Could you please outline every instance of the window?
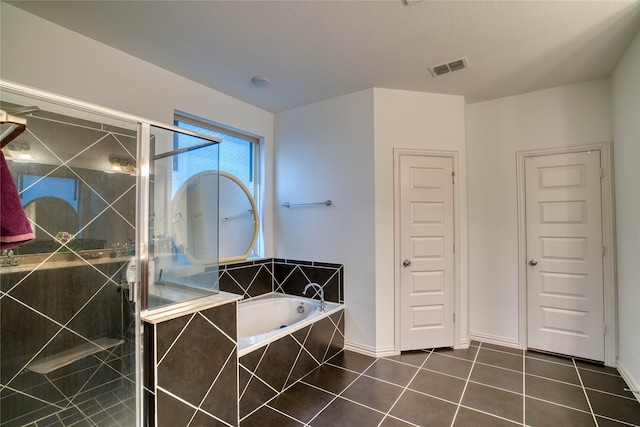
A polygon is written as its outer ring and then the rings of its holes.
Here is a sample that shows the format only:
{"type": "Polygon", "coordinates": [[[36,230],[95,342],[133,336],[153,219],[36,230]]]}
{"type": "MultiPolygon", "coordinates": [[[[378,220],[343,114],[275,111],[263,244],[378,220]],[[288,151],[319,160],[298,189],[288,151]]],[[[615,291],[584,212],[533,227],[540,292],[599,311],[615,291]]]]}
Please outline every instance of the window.
{"type": "MultiPolygon", "coordinates": [[[[207,149],[207,154],[203,155],[202,150],[196,150],[190,155],[175,156],[173,166],[173,195],[189,177],[205,170],[217,169],[233,175],[237,178],[246,186],[253,198],[258,208],[258,216],[262,221],[261,205],[259,201],[258,169],[259,159],[259,138],[239,131],[226,128],[205,119],[182,113],[175,113],[174,120],[175,126],[208,135],[220,138],[222,143],[207,149]],[[218,158],[218,165],[215,162],[214,158],[218,158]]],[[[188,136],[177,134],[174,140],[174,149],[178,149],[188,145],[188,136]]],[[[262,246],[259,239],[251,256],[259,256],[262,251],[258,248],[262,246]]]]}

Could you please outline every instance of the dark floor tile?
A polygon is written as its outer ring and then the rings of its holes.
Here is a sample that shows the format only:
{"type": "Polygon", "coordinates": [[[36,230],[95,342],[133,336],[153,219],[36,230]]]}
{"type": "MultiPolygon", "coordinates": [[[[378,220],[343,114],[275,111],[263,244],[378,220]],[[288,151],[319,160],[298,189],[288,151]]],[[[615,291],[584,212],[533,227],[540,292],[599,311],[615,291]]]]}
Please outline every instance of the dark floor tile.
{"type": "Polygon", "coordinates": [[[525,353],[526,357],[554,362],[567,365],[573,366],[573,358],[559,356],[531,350],[526,350],[525,353]]]}
{"type": "Polygon", "coordinates": [[[269,406],[287,414],[298,420],[306,423],[322,410],[335,396],[311,386],[301,383],[296,383],[268,403],[269,406]]]}
{"type": "Polygon", "coordinates": [[[473,363],[467,360],[459,359],[443,355],[436,353],[432,353],[423,366],[422,368],[455,376],[462,379],[467,379],[472,367],[473,363]]]}
{"type": "Polygon", "coordinates": [[[529,375],[526,375],[525,382],[525,392],[526,396],[536,398],[550,402],[580,410],[589,412],[590,410],[584,391],[582,387],[572,385],[529,375]]]}
{"type": "Polygon", "coordinates": [[[536,359],[526,358],[525,363],[525,373],[552,379],[577,385],[581,385],[575,367],[536,359]]]}
{"type": "Polygon", "coordinates": [[[579,373],[585,388],[589,388],[595,390],[602,391],[634,399],[633,393],[623,390],[629,387],[622,377],[586,370],[581,370],[580,368],[579,373]]]}
{"type": "MultiPolygon", "coordinates": [[[[596,416],[597,421],[598,423],[598,427],[629,427],[631,424],[621,422],[607,418],[602,417],[600,416],[596,416]]],[[[640,426],[640,421],[639,424],[635,424],[640,426]]]]}
{"type": "Polygon", "coordinates": [[[60,420],[56,414],[50,416],[40,420],[33,424],[33,426],[40,427],[64,427],[64,425],[60,420]]]}
{"type": "Polygon", "coordinates": [[[469,348],[464,349],[442,348],[436,349],[433,351],[439,354],[444,355],[455,357],[472,361],[475,359],[479,347],[474,346],[470,346],[469,348]]]}
{"type": "Polygon", "coordinates": [[[513,393],[482,385],[473,383],[468,383],[462,401],[462,405],[513,421],[521,423],[523,415],[523,396],[518,394],[513,393]]]}
{"type": "Polygon", "coordinates": [[[476,411],[465,407],[460,407],[456,416],[453,426],[456,427],[505,427],[518,426],[519,424],[476,411]]]}
{"type": "Polygon", "coordinates": [[[522,372],[523,366],[523,357],[513,354],[487,349],[481,347],[477,356],[476,362],[490,365],[522,372]]]}
{"type": "Polygon", "coordinates": [[[525,425],[533,427],[546,427],[551,426],[574,427],[581,427],[596,426],[593,417],[590,413],[583,412],[527,397],[525,404],[526,408],[525,419],[525,425]]]}
{"type": "Polygon", "coordinates": [[[470,345],[473,346],[477,347],[480,346],[481,342],[480,341],[472,340],[470,345]]]}
{"type": "Polygon", "coordinates": [[[408,387],[412,390],[420,392],[449,401],[458,405],[465,385],[465,380],[450,376],[426,370],[420,370],[408,387]]]}
{"type": "Polygon", "coordinates": [[[523,350],[515,348],[503,346],[495,344],[487,343],[482,343],[482,344],[481,348],[485,349],[489,349],[498,351],[510,353],[515,355],[522,356],[523,354],[523,350]]]}
{"type": "Polygon", "coordinates": [[[308,424],[315,427],[356,426],[377,426],[383,418],[384,414],[351,402],[341,398],[337,398],[315,418],[308,424]]]}
{"type": "Polygon", "coordinates": [[[598,372],[605,373],[612,375],[620,376],[620,374],[616,368],[614,367],[605,366],[600,364],[592,363],[576,360],[575,363],[579,369],[585,369],[590,371],[594,371],[598,372]]]}
{"type": "Polygon", "coordinates": [[[384,419],[380,425],[380,427],[412,427],[413,425],[397,418],[387,415],[384,419]]]}
{"type": "Polygon", "coordinates": [[[640,425],[640,402],[634,399],[629,399],[591,390],[587,390],[587,394],[593,410],[596,415],[601,415],[611,419],[618,420],[637,425],[640,425]]]}
{"type": "Polygon", "coordinates": [[[344,369],[327,365],[323,365],[310,373],[302,379],[303,382],[314,385],[324,390],[337,394],[341,393],[345,389],[358,377],[358,374],[348,371],[344,369]]]}
{"type": "Polygon", "coordinates": [[[403,387],[409,383],[419,368],[384,359],[378,359],[370,368],[366,370],[364,374],[372,377],[393,383],[403,387]]]}
{"type": "MultiPolygon", "coordinates": [[[[197,411],[196,413],[188,425],[190,426],[197,427],[203,426],[210,427],[228,427],[230,424],[221,421],[213,417],[207,413],[202,411],[197,411]]],[[[103,425],[99,425],[99,427],[113,427],[118,424],[108,423],[103,425]]]]}
{"type": "Polygon", "coordinates": [[[376,361],[376,358],[347,350],[342,351],[344,352],[339,353],[327,362],[330,364],[343,367],[350,370],[362,373],[376,361]]]}
{"type": "Polygon", "coordinates": [[[267,426],[290,427],[296,427],[305,425],[268,407],[264,406],[240,422],[240,427],[263,427],[267,426]]]}
{"type": "Polygon", "coordinates": [[[365,376],[362,376],[357,380],[343,392],[341,396],[354,401],[383,412],[387,412],[395,402],[402,392],[404,388],[365,376]]]}
{"type": "Polygon", "coordinates": [[[396,417],[421,426],[431,426],[429,427],[444,426],[449,427],[453,419],[456,409],[456,405],[428,396],[410,390],[406,390],[389,413],[396,417]]]}
{"type": "Polygon", "coordinates": [[[392,360],[412,365],[419,367],[423,364],[427,357],[429,356],[430,352],[420,351],[412,351],[410,352],[404,352],[399,355],[385,357],[385,359],[392,360]]]}
{"type": "Polygon", "coordinates": [[[489,365],[475,364],[470,377],[470,381],[483,384],[518,393],[523,393],[523,373],[514,371],[489,365]]]}

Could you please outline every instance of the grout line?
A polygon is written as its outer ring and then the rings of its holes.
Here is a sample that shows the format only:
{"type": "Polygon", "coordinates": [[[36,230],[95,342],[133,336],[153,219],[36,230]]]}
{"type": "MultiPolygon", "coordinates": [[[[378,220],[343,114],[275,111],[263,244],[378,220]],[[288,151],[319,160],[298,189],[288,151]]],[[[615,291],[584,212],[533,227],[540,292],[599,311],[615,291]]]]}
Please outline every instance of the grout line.
{"type": "Polygon", "coordinates": [[[482,344],[481,342],[476,353],[473,361],[462,392],[457,405],[455,413],[451,422],[451,427],[453,427],[459,411],[463,399],[473,371],[476,361],[481,349],[482,349],[482,344]]]}
{"type": "Polygon", "coordinates": [[[579,371],[580,370],[585,370],[591,372],[609,376],[611,377],[622,378],[621,374],[616,374],[599,370],[598,370],[583,366],[578,366],[579,371]]]}
{"type": "Polygon", "coordinates": [[[465,381],[465,378],[463,377],[456,376],[451,374],[436,370],[425,368],[420,368],[421,370],[429,372],[436,373],[440,375],[445,376],[456,379],[465,381]]]}
{"type": "MultiPolygon", "coordinates": [[[[265,405],[260,408],[262,408],[266,407],[287,417],[288,418],[298,422],[303,425],[307,425],[308,424],[304,422],[298,419],[297,419],[289,414],[267,404],[265,404],[265,405]]],[[[246,415],[245,417],[242,419],[246,419],[246,415]]]]}
{"type": "MultiPolygon", "coordinates": [[[[165,352],[162,356],[156,363],[156,367],[158,367],[173,348],[176,343],[180,338],[192,321],[196,314],[197,313],[194,313],[185,324],[178,334],[173,340],[170,345],[165,351],[165,352]]],[[[157,357],[157,352],[156,354],[156,359],[157,357]]]]}
{"type": "Polygon", "coordinates": [[[522,403],[522,425],[526,427],[526,397],[527,399],[526,392],[526,351],[523,351],[522,366],[522,392],[523,396],[522,403]]]}
{"type": "Polygon", "coordinates": [[[579,379],[581,387],[587,402],[596,427],[599,425],[595,414],[592,407],[591,403],[580,374],[579,370],[575,361],[575,359],[571,359],[573,360],[573,365],[575,369],[579,379]]]}
{"type": "Polygon", "coordinates": [[[500,350],[498,349],[487,347],[479,347],[478,349],[478,353],[479,353],[481,348],[486,351],[492,351],[504,354],[510,355],[516,357],[524,357],[524,353],[519,355],[512,352],[500,350]]]}
{"type": "Polygon", "coordinates": [[[472,380],[469,379],[468,382],[474,384],[481,385],[485,387],[490,388],[501,391],[507,393],[514,394],[519,396],[523,396],[524,395],[523,391],[522,393],[511,390],[493,385],[485,383],[472,380]]]}
{"type": "Polygon", "coordinates": [[[460,405],[460,407],[476,412],[484,414],[494,418],[496,418],[509,422],[510,424],[517,425],[523,425],[523,424],[504,417],[500,415],[498,415],[494,413],[488,412],[475,408],[464,405],[460,405]]]}
{"type": "Polygon", "coordinates": [[[325,390],[319,387],[312,384],[307,383],[303,381],[306,384],[314,387],[334,395],[335,397],[329,402],[319,411],[311,418],[307,424],[309,424],[321,413],[330,405],[336,400],[353,384],[361,377],[363,376],[365,371],[371,368],[379,359],[376,359],[366,368],[350,383],[338,394],[336,394],[328,390],[325,390]]]}
{"type": "Polygon", "coordinates": [[[542,402],[547,403],[554,406],[557,406],[569,409],[577,412],[581,412],[587,414],[591,414],[590,410],[579,409],[565,404],[554,401],[548,400],[534,396],[526,396],[525,394],[525,397],[542,402]]]}
{"type": "Polygon", "coordinates": [[[496,368],[512,372],[520,374],[522,371],[514,369],[508,368],[502,366],[494,365],[489,363],[477,361],[476,363],[480,365],[496,368]]]}
{"type": "MultiPolygon", "coordinates": [[[[566,385],[570,385],[576,387],[581,387],[581,384],[577,384],[565,381],[564,381],[549,377],[530,373],[527,373],[526,375],[554,382],[566,385]]],[[[570,368],[570,366],[566,365],[566,366],[570,368]]]]}
{"type": "MultiPolygon", "coordinates": [[[[380,427],[384,421],[399,401],[409,388],[409,386],[417,376],[421,369],[426,363],[429,359],[433,353],[433,348],[428,353],[426,358],[418,368],[414,374],[411,379],[403,389],[399,396],[396,399],[392,405],[386,413],[378,425],[380,427]]],[[[415,365],[411,365],[414,367],[415,369],[415,365]]]]}
{"type": "Polygon", "coordinates": [[[633,427],[637,427],[638,425],[639,424],[634,424],[607,416],[599,414],[597,416],[605,419],[608,420],[612,421],[616,423],[620,423],[620,424],[633,427]]]}
{"type": "Polygon", "coordinates": [[[618,398],[629,400],[635,402],[639,401],[635,398],[635,396],[631,397],[618,394],[610,392],[603,390],[597,389],[590,387],[586,387],[585,385],[584,389],[596,392],[618,398]]]}

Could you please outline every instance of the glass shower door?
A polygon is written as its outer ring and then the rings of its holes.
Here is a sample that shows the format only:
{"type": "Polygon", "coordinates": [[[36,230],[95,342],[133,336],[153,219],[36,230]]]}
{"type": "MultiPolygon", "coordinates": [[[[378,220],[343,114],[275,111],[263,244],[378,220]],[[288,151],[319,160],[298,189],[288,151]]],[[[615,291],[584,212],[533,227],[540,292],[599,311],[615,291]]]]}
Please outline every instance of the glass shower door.
{"type": "Polygon", "coordinates": [[[139,418],[137,399],[138,381],[139,309],[131,300],[127,271],[135,254],[137,165],[137,123],[91,110],[54,96],[22,91],[2,85],[0,108],[12,116],[26,121],[26,129],[6,145],[2,151],[22,205],[35,235],[31,241],[2,252],[0,259],[0,426],[28,425],[135,426],[139,418]]]}
{"type": "Polygon", "coordinates": [[[178,128],[163,128],[151,126],[149,162],[150,166],[149,184],[149,223],[147,239],[149,243],[148,293],[143,300],[143,308],[151,310],[189,304],[193,300],[217,294],[219,290],[218,263],[219,258],[218,235],[220,217],[218,212],[219,162],[219,138],[198,134],[178,128]]]}

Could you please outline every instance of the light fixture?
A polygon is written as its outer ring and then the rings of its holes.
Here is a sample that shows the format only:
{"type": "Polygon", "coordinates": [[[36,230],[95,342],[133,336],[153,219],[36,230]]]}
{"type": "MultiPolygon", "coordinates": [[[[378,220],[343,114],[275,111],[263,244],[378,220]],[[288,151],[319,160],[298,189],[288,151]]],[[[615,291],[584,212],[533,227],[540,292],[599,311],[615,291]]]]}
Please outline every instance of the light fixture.
{"type": "Polygon", "coordinates": [[[271,80],[267,77],[261,76],[256,76],[251,79],[252,84],[257,87],[264,87],[269,85],[271,80]]]}
{"type": "Polygon", "coordinates": [[[25,143],[21,143],[18,147],[16,144],[11,144],[7,145],[3,151],[5,153],[5,157],[16,162],[29,162],[33,161],[33,157],[31,153],[29,144],[25,143]],[[7,157],[7,151],[9,155],[7,157]]]}
{"type": "Polygon", "coordinates": [[[126,165],[122,167],[122,171],[125,173],[132,175],[135,175],[137,171],[135,167],[131,162],[127,161],[126,165]]]}
{"type": "Polygon", "coordinates": [[[116,172],[120,172],[122,171],[122,167],[119,159],[115,158],[112,158],[110,159],[112,171],[116,172]]]}
{"type": "Polygon", "coordinates": [[[135,162],[129,159],[122,159],[115,157],[110,157],[109,160],[112,169],[105,171],[111,173],[115,172],[120,173],[125,173],[135,175],[137,171],[135,162]]]}

